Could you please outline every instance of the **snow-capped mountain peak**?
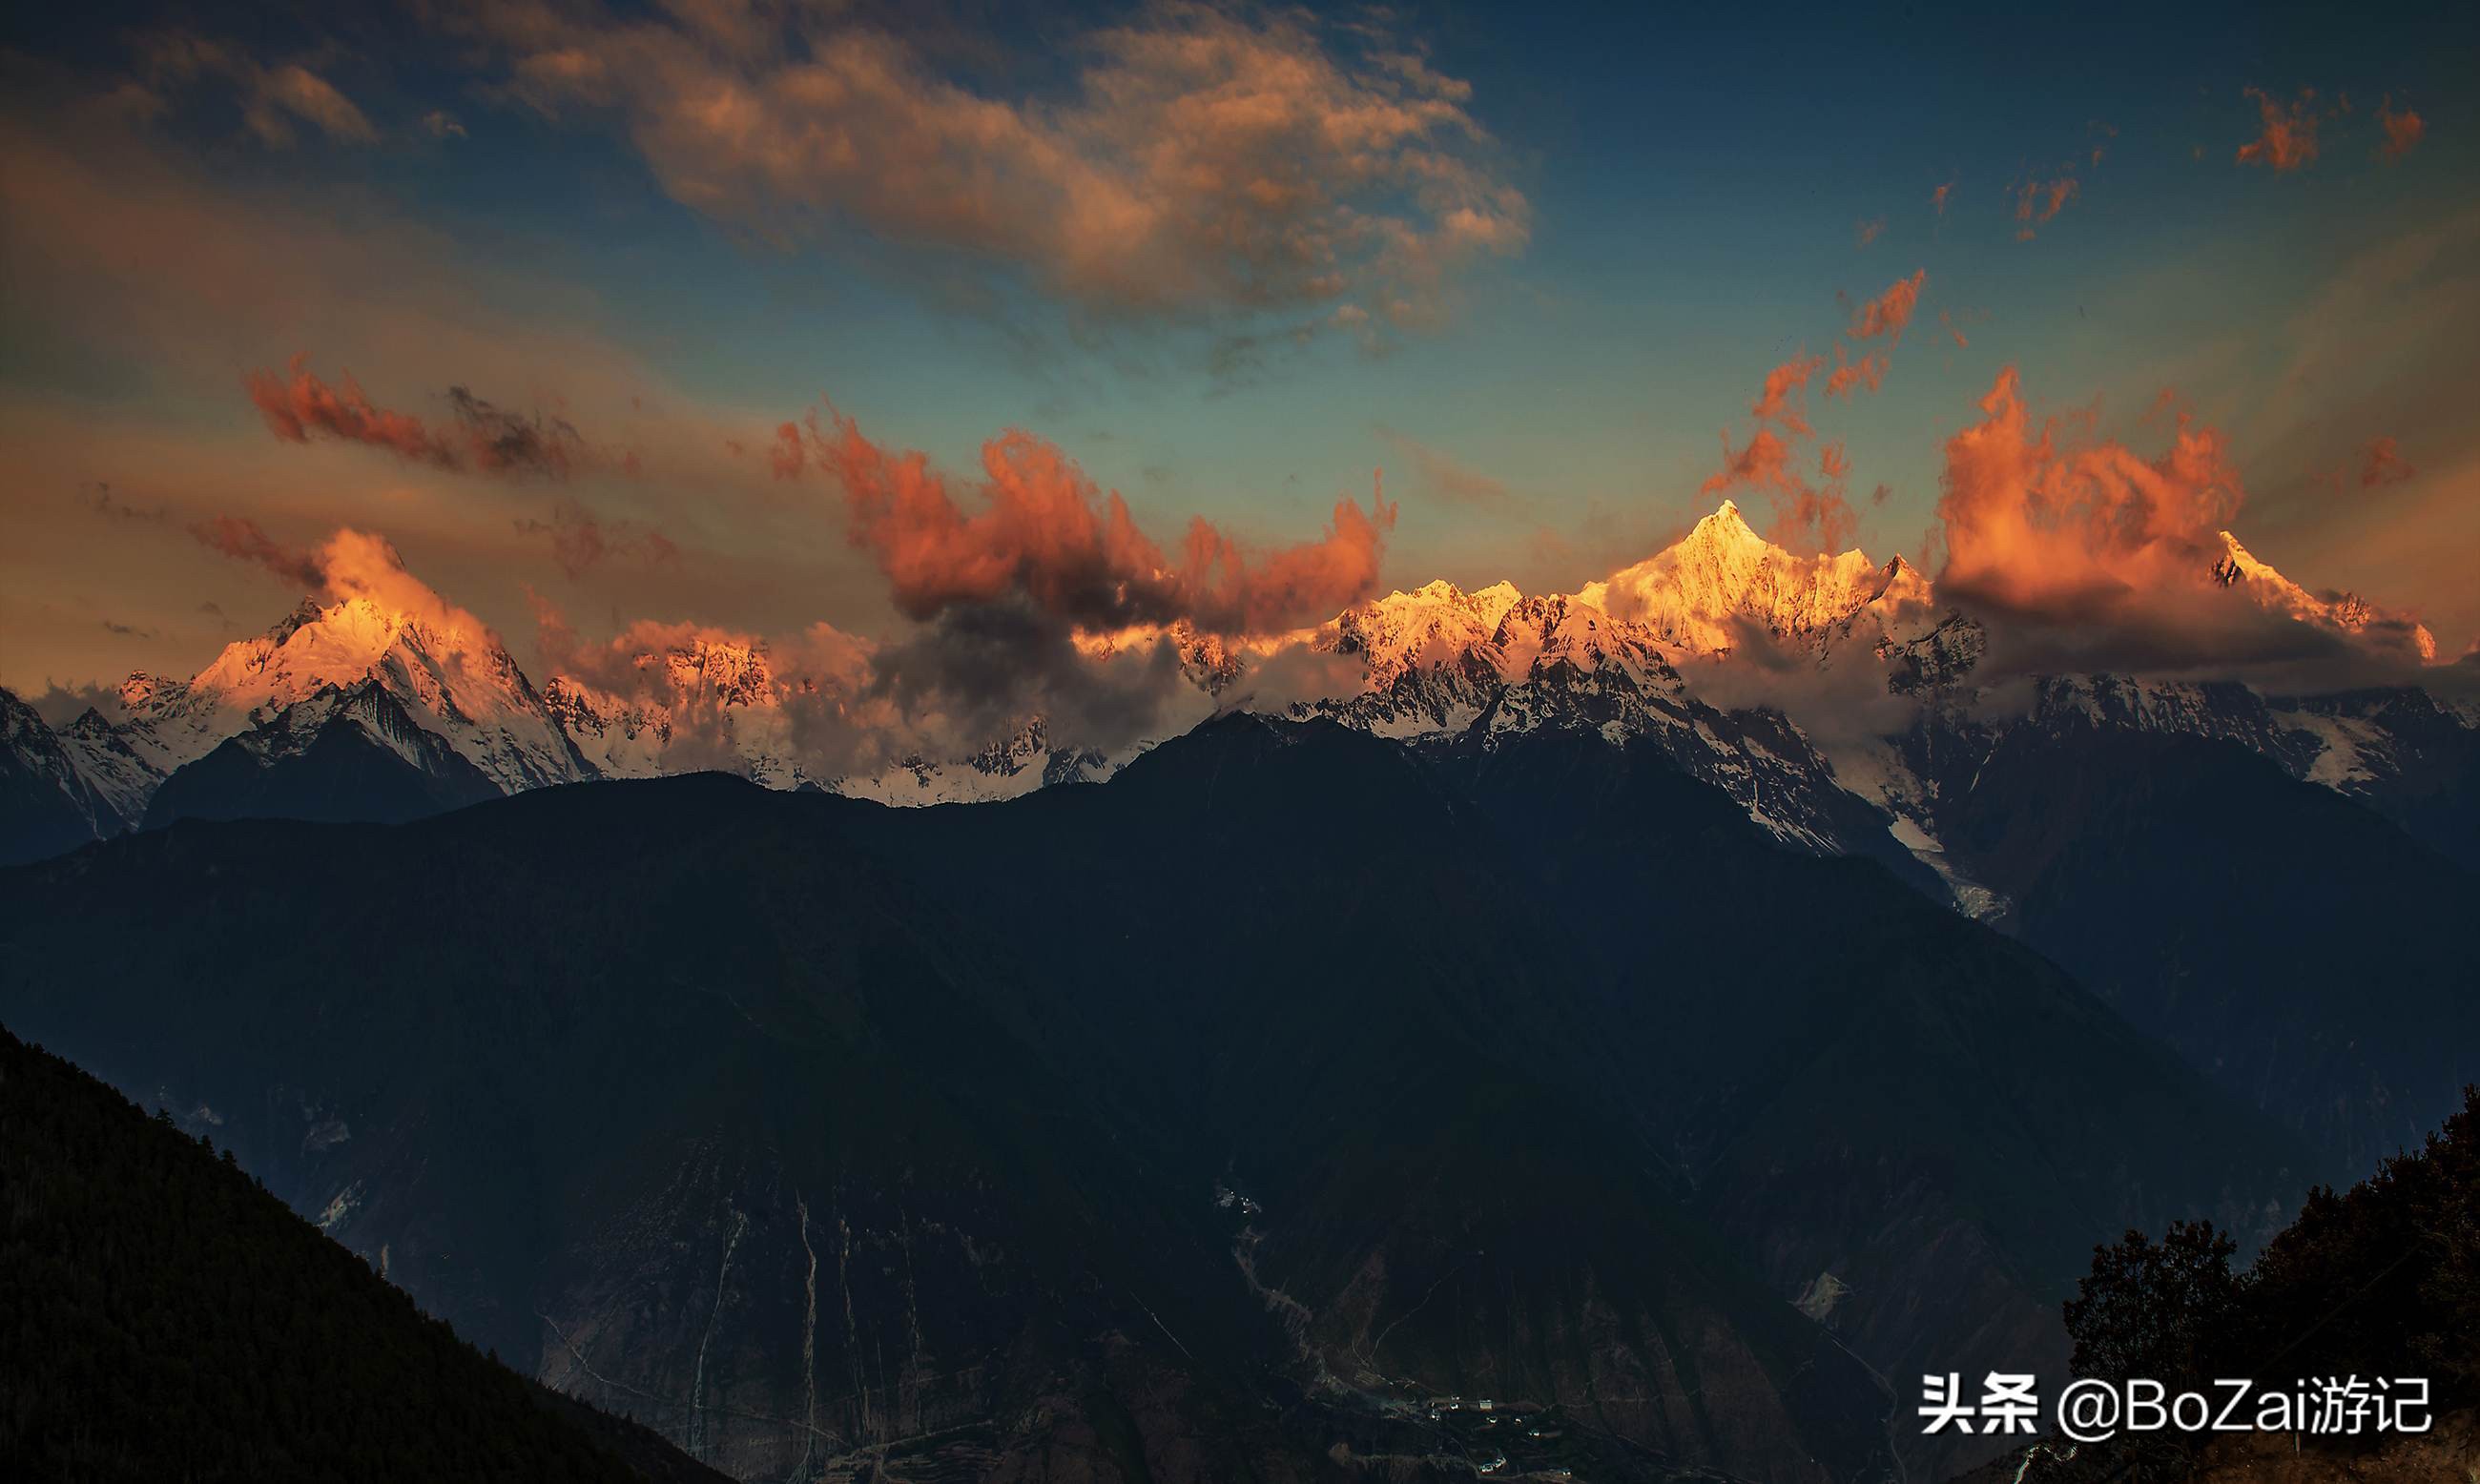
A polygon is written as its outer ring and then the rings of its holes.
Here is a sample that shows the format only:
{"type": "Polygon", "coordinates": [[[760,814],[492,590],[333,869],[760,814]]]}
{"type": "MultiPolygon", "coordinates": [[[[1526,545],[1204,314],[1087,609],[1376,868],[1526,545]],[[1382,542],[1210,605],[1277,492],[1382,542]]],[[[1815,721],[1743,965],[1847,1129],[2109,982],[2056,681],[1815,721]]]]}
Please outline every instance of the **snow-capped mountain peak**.
{"type": "Polygon", "coordinates": [[[1524,599],[1512,584],[1503,580],[1470,594],[1440,578],[1408,593],[1400,590],[1345,610],[1320,635],[1321,644],[1336,652],[1361,656],[1370,689],[1383,689],[1406,672],[1461,664],[1465,656],[1489,647],[1504,617],[1524,599]]]}
{"type": "Polygon", "coordinates": [[[695,629],[667,632],[628,660],[633,678],[606,684],[566,674],[555,676],[543,689],[545,704],[595,771],[604,777],[635,778],[700,769],[731,770],[768,786],[790,788],[811,780],[795,759],[791,721],[782,707],[788,686],[777,676],[764,643],[695,629]]]}
{"type": "Polygon", "coordinates": [[[1676,689],[1678,680],[1649,626],[1615,619],[1582,596],[1555,595],[1523,599],[1505,613],[1492,639],[1501,676],[1512,683],[1537,677],[1548,667],[1563,663],[1585,675],[1623,666],[1640,684],[1659,680],[1663,689],[1676,689]]]}
{"type": "Polygon", "coordinates": [[[363,678],[375,678],[419,723],[436,731],[496,784],[507,791],[585,778],[591,775],[504,645],[472,614],[443,603],[427,614],[392,607],[368,595],[353,595],[323,605],[307,601],[264,636],[236,642],[189,683],[191,695],[211,694],[221,708],[242,713],[254,725],[331,685],[348,691],[363,678]]]}
{"type": "Polygon", "coordinates": [[[279,646],[303,627],[321,622],[326,611],[315,598],[304,595],[290,612],[266,631],[265,638],[279,646]]]}
{"type": "MultiPolygon", "coordinates": [[[[504,792],[593,776],[506,649],[479,619],[441,601],[426,614],[393,607],[366,593],[323,602],[307,597],[265,633],[234,642],[188,681],[135,673],[119,688],[124,720],[109,729],[112,742],[160,778],[208,754],[226,739],[274,721],[288,708],[330,689],[349,693],[366,680],[375,680],[423,727],[435,732],[504,792]]],[[[100,737],[88,752],[105,751],[100,737]]]]}
{"type": "Polygon", "coordinates": [[[1829,635],[1872,604],[1889,608],[1929,601],[1927,581],[1899,557],[1880,566],[1859,550],[1799,557],[1757,533],[1728,499],[1678,542],[1604,580],[1586,584],[1577,597],[1615,617],[1641,623],[1659,640],[1700,653],[1725,653],[1744,641],[1749,627],[1777,640],[1805,641],[1829,635]]]}
{"type": "MultiPolygon", "coordinates": [[[[847,639],[814,652],[693,625],[639,624],[536,690],[487,626],[414,579],[382,545],[366,542],[324,599],[305,599],[264,633],[228,645],[191,679],[134,674],[120,686],[120,719],[91,712],[47,734],[49,769],[103,832],[139,821],[166,778],[229,740],[271,765],[344,721],[435,781],[470,766],[502,793],[574,780],[722,769],[777,788],[818,787],[903,805],[1004,798],[1064,780],[1106,778],[1157,735],[1101,750],[1030,713],[1000,741],[868,731],[903,720],[870,710],[868,646],[847,639]],[[826,733],[867,732],[875,749],[821,754],[804,743],[819,718],[826,733]],[[464,762],[436,764],[423,736],[464,762]]],[[[1482,746],[1550,727],[1657,742],[1686,770],[1727,790],[1779,836],[1816,848],[1847,848],[1863,822],[1837,812],[1847,792],[1901,812],[1922,791],[1885,747],[1826,762],[1792,719],[1707,687],[1740,646],[1767,641],[1807,654],[1822,674],[1864,663],[1891,689],[1965,714],[1987,638],[1973,617],[1938,608],[1926,578],[1900,557],[1878,565],[1860,550],[1800,556],[1767,539],[1726,499],[1670,547],[1574,594],[1525,595],[1506,580],[1469,591],[1443,579],[1357,603],[1314,628],[1240,637],[1199,632],[1184,623],[1074,636],[1094,662],[1175,660],[1196,693],[1166,704],[1159,736],[1253,697],[1231,686],[1293,659],[1263,704],[1297,716],[1318,715],[1427,747],[1482,746]]],[[[2266,724],[2233,697],[2096,680],[2044,692],[2044,715],[2235,736],[2323,781],[2400,772],[2377,723],[2354,714],[2299,711],[2266,724]]],[[[2347,594],[2312,594],[2224,536],[2209,580],[2272,612],[2343,631],[2434,647],[2426,630],[2347,594]]]]}
{"type": "Polygon", "coordinates": [[[684,643],[665,650],[659,659],[672,693],[687,701],[749,706],[772,706],[778,704],[777,682],[763,644],[695,635],[684,643]]]}
{"type": "Polygon", "coordinates": [[[90,705],[60,731],[61,741],[75,769],[124,823],[141,819],[150,796],[164,776],[163,770],[135,745],[126,728],[116,727],[90,705]]]}
{"type": "Polygon", "coordinates": [[[2437,648],[2433,634],[2417,622],[2390,613],[2352,592],[2313,594],[2252,554],[2232,532],[2219,532],[2223,552],[2211,568],[2214,580],[2244,595],[2267,610],[2300,621],[2357,636],[2365,634],[2375,625],[2394,627],[2422,662],[2434,661],[2437,648]]]}

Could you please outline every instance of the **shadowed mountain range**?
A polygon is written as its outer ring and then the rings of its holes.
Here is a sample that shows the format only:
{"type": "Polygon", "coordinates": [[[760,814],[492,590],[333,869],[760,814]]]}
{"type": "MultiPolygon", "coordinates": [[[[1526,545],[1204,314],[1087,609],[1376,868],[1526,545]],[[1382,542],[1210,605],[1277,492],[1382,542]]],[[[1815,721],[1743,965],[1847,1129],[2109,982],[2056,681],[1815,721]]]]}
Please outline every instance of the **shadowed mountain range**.
{"type": "Polygon", "coordinates": [[[981,1477],[1101,1464],[1120,1438],[1155,1477],[1226,1477],[1199,1461],[1245,1456],[1311,1477],[1336,1447],[1419,1459],[1470,1448],[1425,1412],[1433,1397],[1488,1395],[1554,1409],[1605,1477],[1698,1466],[1761,1479],[1852,1478],[1967,1461],[1887,1421],[1925,1365],[2064,1364],[2056,1308],[2096,1239],[2191,1213],[2263,1231],[2306,1161],[2290,1135],[2214,1088],[2044,960],[1865,862],[1790,851],[1658,747],[1552,730],[1431,756],[1333,725],[1231,716],[1152,751],[1112,780],[978,808],[904,810],[707,778],[545,790],[402,827],[186,822],[11,875],[0,929],[11,968],[0,1015],[228,1144],[282,1195],[467,1333],[560,1389],[633,1415],[739,1477],[819,1476],[901,1453],[981,1477]]]}

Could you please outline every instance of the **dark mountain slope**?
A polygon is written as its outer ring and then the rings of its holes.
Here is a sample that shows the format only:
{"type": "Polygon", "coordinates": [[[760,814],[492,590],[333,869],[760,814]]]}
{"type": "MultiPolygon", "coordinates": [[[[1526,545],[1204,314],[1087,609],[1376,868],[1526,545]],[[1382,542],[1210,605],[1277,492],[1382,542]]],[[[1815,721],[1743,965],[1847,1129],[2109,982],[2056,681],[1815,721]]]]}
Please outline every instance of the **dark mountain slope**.
{"type": "Polygon", "coordinates": [[[839,843],[834,823],[869,806],[778,798],[714,778],[528,796],[513,807],[435,820],[399,833],[266,823],[149,833],[134,856],[83,857],[61,867],[107,937],[144,937],[132,953],[46,939],[10,993],[57,1043],[98,1046],[124,1086],[168,1088],[283,1193],[473,1335],[590,1398],[629,1410],[735,1471],[783,1473],[806,1458],[1021,1410],[1105,1317],[1086,1271],[1139,1274],[1159,1241],[1144,1183],[1125,1178],[1065,1076],[1034,1066],[958,986],[1004,978],[928,905],[906,900],[839,843]]]}
{"type": "Polygon", "coordinates": [[[1137,1089],[1201,1190],[1210,1175],[1257,1203],[1239,1239],[1253,1278],[1296,1324],[1314,1361],[1351,1384],[1549,1400],[1677,1459],[1765,1458],[1765,1440],[1801,1426],[1816,1450],[1863,1455],[1886,1402],[1876,1388],[1686,1210],[1687,1186],[1610,1091],[1626,1068],[1602,1055],[1577,956],[1449,780],[1405,751],[1327,722],[1293,726],[1235,715],[1133,764],[1109,785],[1040,795],[1002,810],[938,810],[922,821],[885,817],[892,842],[925,873],[958,857],[1005,860],[1011,871],[985,909],[1042,959],[1076,966],[1047,985],[1048,1035],[1097,1060],[1104,1082],[1137,1089]]]}
{"type": "MultiPolygon", "coordinates": [[[[2387,817],[2415,839],[2470,871],[2480,871],[2480,729],[2466,725],[2429,692],[2408,686],[2304,698],[2290,704],[2369,737],[2376,745],[2360,750],[2342,791],[2387,817]]],[[[2455,671],[2464,676],[2480,669],[2480,663],[2467,658],[2455,671]]],[[[2445,695],[2458,683],[2467,694],[2468,680],[2459,680],[2440,689],[2445,695]]]]}
{"type": "Polygon", "coordinates": [[[405,822],[501,796],[485,775],[438,736],[421,728],[375,678],[347,689],[330,686],[222,744],[167,777],[147,804],[144,825],[151,830],[180,819],[280,818],[331,822],[405,822]]]}
{"type": "Polygon", "coordinates": [[[2012,931],[2069,969],[2134,1024],[2170,1043],[2230,1091],[2304,1133],[2315,1154],[2317,1178],[2341,1179],[2414,1140],[2450,1109],[2463,1083],[2480,1077],[2480,961],[2469,938],[2468,914],[2480,879],[2407,838],[2393,824],[2355,801],[2291,778],[2236,743],[2071,726],[2009,732],[1942,808],[1940,835],[1968,871],[2015,902],[2012,931]]]}
{"type": "MultiPolygon", "coordinates": [[[[565,1387],[634,1413],[741,1474],[780,1476],[891,1445],[990,1459],[1047,1457],[1121,1411],[1158,1477],[1183,1477],[1180,1456],[1294,1469],[1355,1437],[1349,1416],[1298,1441],[1270,1431],[1255,1378],[1298,1369],[1282,1309],[1249,1287],[1238,1222],[1211,1198],[1228,1154],[1201,1157],[1172,1108],[1135,1116],[1106,1071],[1134,1054],[1051,1040],[1042,1029],[1078,972],[986,935],[980,903],[875,855],[872,832],[929,817],[700,779],[542,793],[399,831],[184,825],[40,872],[9,924],[29,1012],[52,1035],[108,1049],[129,1086],[166,1087],[291,1195],[435,1307],[565,1387]],[[66,896],[105,909],[65,938],[49,914],[66,896]]],[[[1696,1334],[1757,1333],[1771,1361],[1726,1338],[1712,1364],[1718,1425],[1680,1428],[1681,1446],[1782,1477],[1821,1476],[1806,1459],[1839,1439],[1846,1476],[1873,1450],[1881,1399],[1857,1368],[1800,1349],[1804,1322],[1718,1257],[1718,1275],[1666,1274],[1696,1334]]],[[[1674,1247],[1694,1239],[1694,1223],[1657,1204],[1643,1232],[1674,1247]]],[[[1432,1106],[1468,1107],[1461,1082],[1434,1076],[1432,1106]]],[[[1578,1163],[1559,1183],[1590,1201],[1599,1169],[1578,1163]]],[[[1357,1118],[1341,1100],[1314,1117],[1357,1118]]]]}
{"type": "Polygon", "coordinates": [[[2082,1250],[2131,1220],[2238,1211],[2293,1183],[2279,1143],[2023,948],[1939,910],[1875,866],[1788,853],[1655,750],[1546,735],[1443,764],[1341,728],[1230,717],[1154,751],[1106,785],[1055,788],[1010,805],[905,811],[701,779],[547,790],[402,828],[185,824],[8,877],[0,896],[0,1010],[132,1088],[176,1107],[435,1309],[563,1388],[633,1413],[741,1476],[788,1477],[908,1448],[961,1473],[1087,1466],[1163,1478],[1325,1473],[1336,1446],[1419,1457],[1453,1441],[1382,1412],[1383,1399],[1438,1391],[1560,1404],[1601,1476],[1642,1475],[1659,1456],[1762,1479],[1869,1477],[1884,1466],[1880,1370],[2061,1349],[2053,1304],[2082,1250]],[[1813,1304],[1859,1360],[1793,1304],[1827,1274],[1852,1296],[1813,1304]]]}
{"type": "MultiPolygon", "coordinates": [[[[1822,1316],[1854,1350],[1890,1377],[1979,1365],[2064,1373],[2054,1306],[2081,1269],[2091,1238],[2151,1215],[2209,1214],[2263,1236],[2266,1201],[2294,1180],[2301,1157],[2278,1129],[2233,1105],[2032,953],[1934,906],[1871,864],[1770,849],[1730,802],[1679,777],[1640,746],[1614,750],[1591,738],[1545,736],[1460,759],[1479,808],[1566,919],[1565,937],[1591,955],[1605,1043],[1630,1061],[1639,1117],[1666,1131],[1702,1207],[1753,1255],[1781,1294],[1822,1316]]],[[[1905,1461],[1931,1471],[1966,1458],[1930,1449],[1905,1461]]]]}
{"type": "MultiPolygon", "coordinates": [[[[904,832],[926,864],[984,848],[1015,868],[991,902],[1015,937],[1074,939],[1081,968],[1054,1001],[1082,1045],[1114,1045],[1109,1026],[1144,1021],[1174,1058],[1148,1097],[1219,1132],[1235,1182],[1267,1208],[1253,1254],[1260,1276],[1305,1307],[1331,1363],[1450,1389],[1461,1343],[1497,1389],[1572,1398],[1555,1343],[1617,1343],[1618,1329],[1553,1273],[1602,1274],[1588,1209],[1620,1232],[1678,1230],[1679,1212],[1702,1205],[1760,1261],[1780,1306],[1818,1285],[1863,1295],[1829,1318],[1864,1359],[1892,1374],[1936,1354],[2061,1369],[2066,1348],[2054,1316],[2094,1238],[2148,1214],[2213,1214],[2262,1232],[2265,1202],[2296,1179],[2300,1159],[2281,1131],[2232,1105],[2030,952],[1937,908],[1875,866],[1779,849],[1723,794],[1683,774],[1657,747],[1544,730],[1428,765],[1367,738],[1233,718],[1218,725],[1214,751],[1163,748],[1106,787],[1035,798],[1004,811],[946,810],[904,832]],[[1562,1229],[1485,1236],[1484,1213],[1509,1190],[1562,1229]],[[1552,1085],[1537,1125],[1495,1098],[1510,1074],[1552,1085]],[[1388,1222],[1430,1202],[1450,1205],[1472,1228],[1427,1216],[1428,1247],[1388,1222]],[[1523,946],[1512,961],[1492,956],[1488,935],[1511,925],[1523,946]],[[1302,1110],[1328,1116],[1289,1135],[1302,1110]],[[1421,1088],[1422,1068],[1457,1090],[1421,1088]]],[[[1687,1245],[1658,1261],[1640,1247],[1636,1275],[1692,1265],[1687,1245]]]]}
{"type": "Polygon", "coordinates": [[[32,707],[7,689],[0,689],[0,866],[40,859],[71,850],[99,836],[118,832],[125,825],[116,812],[79,776],[62,741],[32,707]]]}
{"type": "Polygon", "coordinates": [[[0,1309],[9,1329],[0,1356],[0,1471],[19,1478],[717,1479],[642,1430],[555,1398],[469,1346],[232,1164],[69,1064],[0,1030],[0,1309]]]}

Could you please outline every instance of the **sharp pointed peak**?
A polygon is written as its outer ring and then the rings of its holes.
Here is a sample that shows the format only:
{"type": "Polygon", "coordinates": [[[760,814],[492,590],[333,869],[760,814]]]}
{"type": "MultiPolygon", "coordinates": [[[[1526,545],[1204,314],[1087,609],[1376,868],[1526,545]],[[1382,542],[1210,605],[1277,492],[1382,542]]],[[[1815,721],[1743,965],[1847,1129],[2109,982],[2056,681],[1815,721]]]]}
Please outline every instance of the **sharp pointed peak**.
{"type": "Polygon", "coordinates": [[[280,644],[303,627],[319,622],[325,616],[326,608],[312,595],[305,594],[297,602],[293,608],[267,630],[265,637],[280,644]]]}
{"type": "Polygon", "coordinates": [[[1714,511],[1697,521],[1692,534],[1702,533],[1709,539],[1724,539],[1736,543],[1764,543],[1764,538],[1758,534],[1735,500],[1725,498],[1719,501],[1714,511]]]}

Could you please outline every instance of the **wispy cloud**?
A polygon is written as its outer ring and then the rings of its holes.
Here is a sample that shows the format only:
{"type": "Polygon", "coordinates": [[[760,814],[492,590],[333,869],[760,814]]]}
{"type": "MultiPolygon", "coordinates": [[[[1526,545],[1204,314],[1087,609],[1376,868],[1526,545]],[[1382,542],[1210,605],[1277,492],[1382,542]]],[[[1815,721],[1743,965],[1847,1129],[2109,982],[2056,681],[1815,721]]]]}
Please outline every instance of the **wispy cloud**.
{"type": "Polygon", "coordinates": [[[251,519],[221,514],[192,525],[191,532],[199,542],[225,555],[259,567],[297,589],[317,590],[325,586],[326,575],[323,562],[315,552],[278,543],[251,519]]]}
{"type": "Polygon", "coordinates": [[[2244,94],[2258,104],[2261,128],[2258,137],[2239,146],[2235,156],[2238,163],[2263,165],[2279,172],[2294,171],[2313,163],[2319,152],[2318,132],[2319,118],[2315,107],[2316,94],[2312,89],[2303,89],[2295,100],[2286,104],[2259,89],[2248,88],[2244,94]]]}
{"type": "Polygon", "coordinates": [[[182,32],[166,32],[143,37],[140,42],[140,67],[148,85],[158,90],[184,90],[216,81],[235,90],[245,129],[263,143],[278,149],[296,144],[302,125],[330,140],[350,144],[371,144],[379,139],[378,131],[359,107],[322,75],[298,62],[265,64],[241,45],[182,32]]]}
{"type": "Polygon", "coordinates": [[[2425,133],[2425,124],[2420,115],[2407,108],[2399,112],[2393,111],[2390,95],[2382,99],[2377,117],[2384,136],[2381,151],[2387,160],[2399,160],[2419,143],[2425,133]]]}
{"type": "Polygon", "coordinates": [[[515,521],[515,528],[523,534],[549,536],[555,562],[572,579],[595,569],[609,557],[633,558],[651,566],[679,562],[680,547],[659,529],[632,521],[610,521],[598,517],[573,497],[563,496],[553,502],[552,519],[526,518],[515,521]]]}
{"type": "Polygon", "coordinates": [[[1530,240],[1530,202],[1491,163],[1492,142],[1469,110],[1470,84],[1436,72],[1411,48],[1290,12],[1245,13],[1171,0],[1076,40],[1069,52],[1083,59],[1071,87],[1058,96],[987,96],[946,79],[905,40],[856,22],[774,23],[767,13],[718,8],[622,12],[592,7],[478,11],[449,22],[498,54],[507,89],[554,117],[615,120],[676,199],[770,242],[790,244],[857,223],[885,240],[1013,264],[1052,294],[1101,315],[1174,318],[1360,307],[1398,327],[1435,322],[1452,274],[1476,258],[1520,253],[1530,240]]]}
{"type": "Polygon", "coordinates": [[[1867,340],[1886,336],[1898,344],[1916,308],[1925,282],[1925,268],[1908,277],[1896,281],[1881,294],[1862,305],[1849,331],[1853,340],[1867,340]]]}
{"type": "Polygon", "coordinates": [[[349,371],[331,385],[307,369],[307,355],[297,355],[284,375],[261,369],[245,376],[245,388],[271,434],[283,441],[302,445],[317,437],[384,448],[406,460],[446,470],[562,478],[596,457],[572,424],[561,419],[517,413],[477,396],[461,385],[447,389],[450,421],[435,426],[415,415],[375,404],[349,371]]]}
{"type": "Polygon", "coordinates": [[[2363,488],[2374,488],[2406,481],[2415,476],[2416,469],[2402,455],[2395,438],[2382,435],[2370,441],[2364,448],[2359,482],[2363,488]]]}
{"type": "Polygon", "coordinates": [[[2018,240],[2029,242],[2036,234],[2036,228],[2055,218],[2068,203],[2076,198],[2080,190],[2080,181],[2069,172],[2045,181],[2029,177],[2015,186],[2014,218],[2018,223],[2018,240]]]}
{"type": "Polygon", "coordinates": [[[1499,515],[1521,514],[1525,504],[1503,480],[1474,469],[1436,448],[1382,424],[1376,430],[1386,443],[1411,464],[1415,486],[1420,492],[1445,505],[1499,515]]]}

